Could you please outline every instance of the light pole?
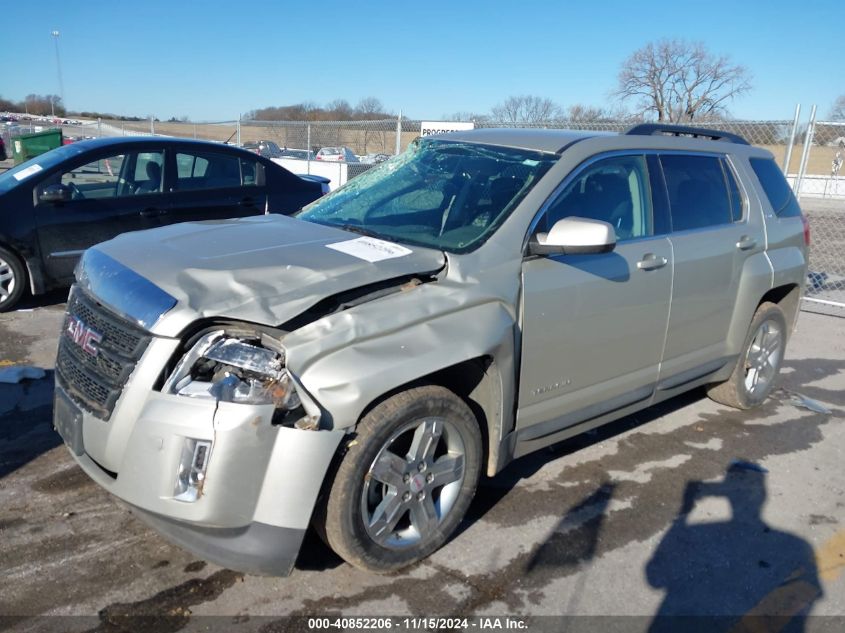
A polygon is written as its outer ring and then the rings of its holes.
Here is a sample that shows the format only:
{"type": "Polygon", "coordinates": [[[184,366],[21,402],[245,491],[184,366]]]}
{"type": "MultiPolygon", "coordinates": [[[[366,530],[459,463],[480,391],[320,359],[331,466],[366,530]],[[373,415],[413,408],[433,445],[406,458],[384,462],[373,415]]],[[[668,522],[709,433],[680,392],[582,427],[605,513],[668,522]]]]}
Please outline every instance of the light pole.
{"type": "MultiPolygon", "coordinates": [[[[60,62],[59,47],[58,43],[60,34],[59,30],[55,30],[50,31],[54,41],[59,87],[59,95],[61,99],[64,103],[64,92],[62,74],[60,62]]],[[[54,99],[51,99],[51,110],[54,110],[53,105],[54,99]]],[[[53,116],[55,116],[55,112],[53,112],[53,116]]]]}

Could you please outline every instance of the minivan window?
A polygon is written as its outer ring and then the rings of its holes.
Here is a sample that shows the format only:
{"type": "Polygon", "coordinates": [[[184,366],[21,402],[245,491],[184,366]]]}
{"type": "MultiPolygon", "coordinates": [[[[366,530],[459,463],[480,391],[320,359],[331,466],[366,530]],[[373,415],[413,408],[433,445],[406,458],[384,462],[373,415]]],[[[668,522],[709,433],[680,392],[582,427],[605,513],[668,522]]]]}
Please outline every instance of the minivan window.
{"type": "Polygon", "coordinates": [[[573,216],[609,222],[615,229],[617,240],[624,240],[653,234],[653,216],[648,174],[644,156],[616,156],[601,160],[585,168],[564,190],[550,206],[540,225],[540,230],[548,232],[558,220],[573,216]]]}
{"type": "Polygon", "coordinates": [[[725,176],[721,161],[718,157],[700,155],[667,154],[659,156],[664,173],[669,200],[673,231],[696,229],[730,223],[733,217],[725,176]]]}
{"type": "Polygon", "coordinates": [[[751,158],[750,163],[777,217],[798,217],[801,213],[799,205],[782,172],[773,159],[751,158]]]}

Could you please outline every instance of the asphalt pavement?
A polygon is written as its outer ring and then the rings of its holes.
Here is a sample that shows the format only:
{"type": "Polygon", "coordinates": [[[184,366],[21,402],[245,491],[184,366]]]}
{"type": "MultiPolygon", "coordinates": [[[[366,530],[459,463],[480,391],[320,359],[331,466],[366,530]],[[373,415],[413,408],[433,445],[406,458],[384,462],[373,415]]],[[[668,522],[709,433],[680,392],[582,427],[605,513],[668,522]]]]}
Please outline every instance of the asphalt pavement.
{"type": "MultiPolygon", "coordinates": [[[[60,291],[25,303],[19,311],[0,315],[0,366],[27,364],[45,369],[46,378],[0,385],[0,616],[18,616],[0,622],[11,630],[148,631],[208,630],[245,631],[319,630],[332,624],[293,616],[358,617],[394,616],[390,628],[399,629],[401,617],[506,617],[513,620],[404,621],[404,630],[446,628],[493,630],[511,625],[529,630],[673,630],[661,616],[698,612],[730,618],[708,621],[722,630],[841,630],[845,624],[845,483],[842,466],[845,443],[845,319],[802,312],[775,395],[757,411],[740,412],[712,403],[699,390],[516,462],[495,478],[484,481],[458,534],[431,558],[399,574],[379,575],[356,570],[333,555],[313,534],[308,538],[290,578],[248,576],[203,562],[158,536],[83,474],[51,427],[52,368],[65,293],[60,291]],[[799,629],[782,628],[788,620],[799,629]]],[[[350,631],[367,622],[350,620],[335,623],[350,631]]]]}

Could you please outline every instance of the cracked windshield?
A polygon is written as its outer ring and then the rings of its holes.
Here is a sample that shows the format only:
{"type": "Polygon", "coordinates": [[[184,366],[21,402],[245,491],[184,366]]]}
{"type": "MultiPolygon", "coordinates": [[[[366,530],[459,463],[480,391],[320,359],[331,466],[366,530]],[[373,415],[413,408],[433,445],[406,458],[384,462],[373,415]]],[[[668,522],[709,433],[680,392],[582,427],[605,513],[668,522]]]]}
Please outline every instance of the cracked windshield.
{"type": "Polygon", "coordinates": [[[499,226],[558,158],[551,154],[476,144],[419,139],[403,154],[358,177],[339,190],[305,208],[297,217],[317,223],[339,227],[366,235],[453,252],[470,251],[482,244],[499,226]]]}

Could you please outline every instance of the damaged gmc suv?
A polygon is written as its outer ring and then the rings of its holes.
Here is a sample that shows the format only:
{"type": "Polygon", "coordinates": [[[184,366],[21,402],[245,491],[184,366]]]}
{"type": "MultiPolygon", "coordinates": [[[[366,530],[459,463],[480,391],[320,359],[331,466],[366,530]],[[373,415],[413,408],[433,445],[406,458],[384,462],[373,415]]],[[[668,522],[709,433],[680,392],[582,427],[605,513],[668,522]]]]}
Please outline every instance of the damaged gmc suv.
{"type": "Polygon", "coordinates": [[[731,134],[706,129],[640,125],[623,134],[487,129],[417,139],[404,154],[376,167],[292,217],[274,215],[177,225],[123,235],[85,251],[69,299],[56,362],[55,425],[84,471],[164,535],[202,557],[237,570],[287,575],[311,524],[341,557],[360,568],[385,572],[416,562],[439,548],[463,519],[482,473],[493,476],[516,458],[702,385],[720,403],[746,409],[761,404],[773,387],[802,294],[809,240],[806,222],[772,155],[731,134]]]}

